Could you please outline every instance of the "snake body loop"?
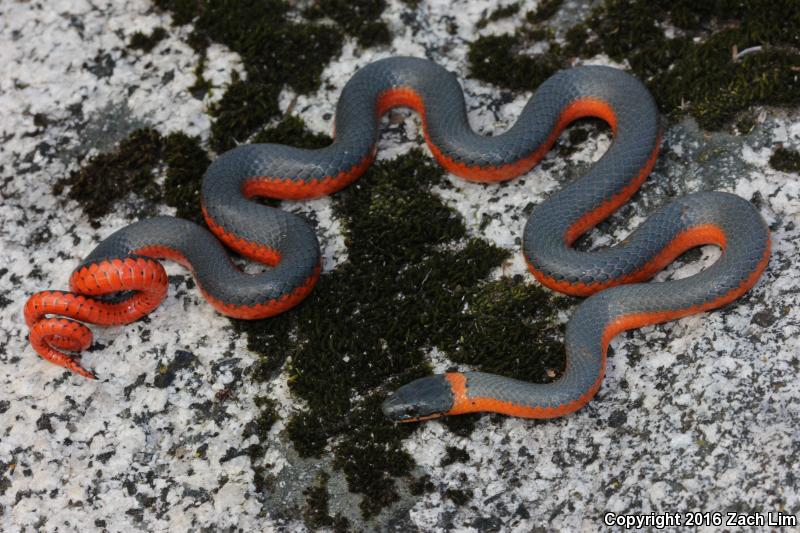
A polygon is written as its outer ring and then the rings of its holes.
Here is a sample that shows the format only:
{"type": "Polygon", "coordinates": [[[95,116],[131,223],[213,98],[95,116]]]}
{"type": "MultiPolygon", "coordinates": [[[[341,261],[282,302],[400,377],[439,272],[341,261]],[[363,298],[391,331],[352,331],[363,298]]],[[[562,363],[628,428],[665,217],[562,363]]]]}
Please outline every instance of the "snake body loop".
{"type": "Polygon", "coordinates": [[[117,324],[133,321],[154,309],[166,294],[166,277],[156,258],[177,260],[192,271],[205,298],[225,315],[250,319],[272,316],[297,304],[310,292],[320,273],[320,252],[314,232],[300,217],[252,201],[253,197],[301,199],[333,193],[357,179],[374,160],[380,115],[393,106],[409,106],[421,114],[426,141],[438,162],[449,171],[471,181],[505,181],[529,170],[546,154],[565,126],[579,117],[596,116],[608,122],[615,136],[611,148],[584,174],[537,207],[524,227],[523,252],[533,275],[547,287],[573,295],[592,296],[579,306],[566,331],[567,365],[563,378],[551,384],[537,385],[479,372],[451,373],[421,379],[399,388],[382,406],[392,420],[407,421],[475,411],[490,411],[535,418],[559,416],[576,410],[594,396],[603,378],[607,343],[621,331],[714,308],[734,300],[754,284],[769,259],[769,231],[753,205],[729,193],[694,193],[663,207],[620,244],[600,251],[580,252],[570,247],[573,241],[617,209],[634,194],[654,166],[659,146],[659,117],[651,96],[641,83],[622,71],[597,65],[559,71],[538,88],[508,132],[492,137],[478,135],[469,126],[462,90],[454,74],[424,59],[397,57],[378,61],[359,70],[344,87],[335,113],[336,140],[327,148],[309,150],[274,144],[242,145],[219,156],[207,170],[202,187],[202,209],[210,231],[172,216],[147,219],[121,229],[99,244],[72,274],[71,293],[50,291],[33,295],[24,309],[32,344],[40,356],[92,378],[67,351],[77,351],[91,344],[91,333],[80,323],[48,315],[61,315],[88,323],[117,324]],[[713,243],[724,249],[714,266],[689,279],[657,284],[642,284],[688,248],[713,243]],[[231,261],[222,244],[244,256],[271,267],[258,275],[243,274],[231,261]]]}

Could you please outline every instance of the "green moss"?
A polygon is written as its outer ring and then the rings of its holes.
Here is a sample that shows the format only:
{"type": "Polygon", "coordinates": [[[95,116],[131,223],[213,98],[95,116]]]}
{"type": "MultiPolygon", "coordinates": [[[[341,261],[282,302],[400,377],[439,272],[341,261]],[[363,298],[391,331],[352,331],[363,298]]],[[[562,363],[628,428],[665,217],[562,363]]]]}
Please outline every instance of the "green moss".
{"type": "Polygon", "coordinates": [[[285,144],[300,148],[313,149],[321,148],[331,144],[333,139],[326,135],[313,133],[308,130],[303,120],[299,117],[293,115],[284,118],[281,122],[276,125],[261,131],[253,137],[252,142],[257,143],[270,143],[285,144]]]}
{"type": "MultiPolygon", "coordinates": [[[[368,518],[399,498],[397,482],[409,474],[414,463],[402,447],[402,440],[415,430],[413,425],[394,425],[386,421],[379,408],[387,393],[399,385],[430,372],[425,355],[433,346],[443,348],[452,359],[503,370],[511,376],[551,380],[547,369],[563,367],[561,346],[552,347],[560,330],[548,315],[560,307],[543,291],[507,280],[485,282],[487,275],[507,258],[507,252],[478,239],[469,239],[462,219],[429,190],[442,182],[443,171],[419,150],[405,156],[376,164],[355,184],[333,197],[335,213],[343,222],[349,259],[332,272],[323,275],[311,296],[297,308],[270,320],[236,323],[248,336],[248,347],[261,354],[261,365],[255,370],[260,379],[267,379],[290,357],[287,369],[292,392],[302,398],[310,408],[288,420],[288,433],[297,451],[305,457],[333,453],[335,466],[345,474],[350,490],[364,495],[360,510],[368,518]],[[540,349],[535,334],[544,333],[547,342],[540,349]],[[547,354],[537,367],[537,354],[547,354]],[[465,304],[478,310],[464,312],[465,304]]],[[[457,417],[470,426],[470,417],[457,417]]]]}
{"type": "Polygon", "coordinates": [[[53,189],[54,194],[59,195],[69,186],[68,197],[79,202],[85,212],[93,222],[111,212],[116,202],[133,193],[151,201],[160,200],[160,191],[153,179],[153,170],[160,164],[163,145],[163,140],[159,133],[151,129],[140,129],[135,131],[111,152],[93,156],[81,169],[58,181],[53,189]],[[114,191],[113,195],[108,191],[114,191]]]}
{"type": "Polygon", "coordinates": [[[682,74],[680,78],[670,71],[654,77],[651,88],[666,112],[675,112],[684,107],[697,118],[701,126],[708,129],[719,129],[732,119],[738,112],[757,104],[782,105],[794,105],[800,103],[800,86],[797,82],[795,69],[800,69],[800,54],[782,50],[770,50],[747,56],[738,62],[731,62],[725,53],[730,49],[724,41],[731,42],[733,36],[722,34],[710,39],[713,49],[694,49],[675,64],[682,74]],[[715,60],[724,62],[718,69],[704,69],[700,63],[715,60]],[[685,90],[684,97],[678,95],[685,90]],[[708,55],[717,57],[707,59],[708,55]]]}
{"type": "Polygon", "coordinates": [[[259,439],[262,444],[265,442],[272,427],[280,418],[277,412],[277,405],[276,401],[267,397],[260,397],[255,400],[256,405],[259,409],[259,415],[255,420],[254,430],[259,439]]]}
{"type": "Polygon", "coordinates": [[[521,5],[518,3],[513,3],[508,5],[499,7],[486,16],[480,19],[476,24],[476,28],[481,29],[485,27],[490,23],[504,18],[508,18],[516,14],[520,11],[521,5]]]}
{"type": "Polygon", "coordinates": [[[257,131],[279,115],[278,96],[287,85],[299,93],[310,93],[319,87],[322,69],[341,49],[344,34],[354,35],[363,46],[389,43],[391,37],[387,25],[379,19],[385,7],[385,0],[367,0],[356,2],[337,0],[322,0],[305,9],[302,14],[315,22],[302,21],[292,3],[284,0],[156,0],[157,6],[172,13],[175,24],[194,23],[190,42],[200,55],[200,61],[195,71],[196,81],[190,91],[201,96],[211,88],[203,76],[206,58],[205,51],[210,42],[222,43],[241,55],[247,78],[234,77],[220,101],[210,110],[215,119],[212,125],[211,148],[218,152],[227,150],[239,143],[245,142],[257,131]]]}
{"type": "Polygon", "coordinates": [[[542,0],[534,11],[528,12],[526,15],[526,21],[533,23],[541,23],[551,18],[560,8],[563,3],[563,0],[542,0]]]}
{"type": "Polygon", "coordinates": [[[125,200],[129,194],[135,194],[151,203],[164,202],[176,208],[178,216],[202,223],[199,205],[199,191],[203,173],[211,162],[199,143],[199,139],[177,132],[164,137],[152,129],[140,129],[135,131],[111,152],[92,157],[82,168],[56,183],[53,190],[58,196],[68,187],[68,197],[79,202],[93,223],[113,210],[117,202],[125,200]],[[163,186],[157,183],[156,177],[163,166],[167,168],[163,186]],[[112,189],[114,194],[107,194],[112,189]]]}
{"type": "Polygon", "coordinates": [[[485,371],[535,382],[551,381],[562,374],[565,357],[563,342],[563,327],[554,321],[554,310],[567,308],[570,300],[553,296],[536,285],[531,285],[507,278],[503,278],[497,282],[486,284],[464,298],[469,310],[460,317],[460,335],[447,338],[442,345],[452,360],[478,366],[485,371]]]}
{"type": "MultiPolygon", "coordinates": [[[[792,0],[719,0],[700,4],[686,0],[607,0],[593,10],[587,21],[574,26],[565,33],[566,45],[560,46],[551,38],[548,52],[533,57],[515,52],[531,45],[533,39],[530,28],[522,28],[516,34],[479,38],[470,45],[469,59],[473,75],[488,82],[513,89],[534,89],[550,71],[567,65],[577,57],[590,57],[603,52],[618,62],[627,62],[633,72],[648,85],[661,109],[671,115],[691,114],[706,129],[720,129],[739,113],[755,105],[795,105],[800,103],[800,86],[797,82],[797,72],[800,67],[800,31],[800,4],[792,0]],[[677,26],[681,31],[669,38],[663,29],[670,25],[677,26]],[[761,47],[742,56],[736,53],[755,46],[761,47]]],[[[538,16],[532,15],[528,22],[538,23],[538,16]]]]}
{"type": "Polygon", "coordinates": [[[413,478],[409,483],[409,492],[415,496],[420,496],[434,491],[435,487],[431,480],[430,474],[425,474],[417,478],[413,478]]]}
{"type": "Polygon", "coordinates": [[[344,0],[318,0],[303,12],[306,17],[313,20],[326,17],[336,22],[346,33],[355,37],[362,46],[372,46],[389,43],[391,37],[388,27],[385,22],[379,20],[381,15],[385,8],[386,4],[385,0],[362,0],[355,2],[344,0]]]}
{"type": "Polygon", "coordinates": [[[775,150],[770,158],[769,163],[772,168],[780,171],[787,172],[800,173],[800,152],[780,146],[775,150]]]}
{"type": "Polygon", "coordinates": [[[281,88],[272,84],[266,84],[253,81],[244,81],[235,76],[233,80],[222,97],[210,111],[215,118],[211,128],[213,148],[219,152],[225,151],[247,140],[249,136],[270,119],[280,113],[277,101],[281,88]]]}
{"type": "Polygon", "coordinates": [[[329,505],[329,495],[327,489],[329,475],[322,471],[317,477],[317,484],[307,489],[304,493],[306,497],[306,502],[303,514],[306,525],[315,528],[330,528],[337,532],[343,532],[349,530],[349,523],[347,519],[339,515],[335,516],[330,516],[329,505]]]}
{"type": "Polygon", "coordinates": [[[463,506],[471,500],[473,496],[473,491],[469,489],[461,490],[463,489],[458,489],[450,488],[445,491],[445,497],[449,499],[458,506],[463,506]]]}
{"type": "Polygon", "coordinates": [[[468,59],[472,76],[490,83],[516,90],[530,90],[534,89],[566,64],[556,53],[541,54],[534,56],[525,55],[519,51],[526,47],[526,39],[523,32],[513,35],[496,35],[480,37],[469,46],[468,59]]]}
{"type": "MultiPolygon", "coordinates": [[[[296,22],[289,2],[277,0],[235,2],[230,0],[157,0],[156,4],[163,9],[171,11],[177,25],[193,21],[192,45],[201,55],[201,62],[196,72],[197,81],[191,90],[201,92],[209,88],[202,76],[205,49],[211,41],[221,43],[240,54],[247,74],[246,80],[235,78],[227,88],[222,98],[212,110],[212,114],[216,119],[212,126],[211,147],[219,153],[245,141],[256,131],[279,114],[277,97],[286,85],[301,93],[311,92],[319,86],[321,70],[341,50],[343,32],[337,25],[296,22]]],[[[378,8],[382,11],[383,5],[373,1],[373,11],[378,8]]],[[[369,24],[358,23],[363,26],[365,40],[369,24]]]]}
{"type": "Polygon", "coordinates": [[[140,50],[144,52],[149,52],[168,35],[166,30],[161,27],[156,27],[152,33],[148,35],[139,31],[136,32],[131,36],[128,47],[133,49],[140,50]]]}
{"type": "Polygon", "coordinates": [[[164,144],[164,161],[167,165],[166,176],[164,182],[164,201],[169,205],[176,208],[176,216],[184,218],[203,224],[203,219],[200,207],[200,189],[203,175],[210,164],[210,160],[206,152],[201,146],[198,138],[189,136],[181,132],[167,135],[164,144]]]}
{"type": "Polygon", "coordinates": [[[453,446],[446,446],[445,450],[446,454],[444,458],[442,459],[441,464],[442,467],[448,466],[457,462],[466,463],[469,459],[469,454],[464,449],[453,446]]]}
{"type": "Polygon", "coordinates": [[[193,20],[203,7],[199,0],[154,0],[154,4],[158,7],[164,10],[168,10],[172,13],[173,19],[173,23],[177,25],[182,25],[187,24],[193,20]]]}
{"type": "Polygon", "coordinates": [[[205,78],[204,74],[207,61],[207,48],[203,48],[199,51],[200,57],[194,70],[195,80],[192,86],[189,87],[189,92],[195,97],[199,99],[203,99],[207,93],[211,90],[212,86],[210,81],[205,78]]]}
{"type": "Polygon", "coordinates": [[[402,438],[411,432],[414,428],[405,428],[399,429],[386,422],[379,407],[382,397],[373,395],[360,405],[356,406],[350,415],[359,422],[350,428],[347,434],[336,446],[334,466],[344,472],[349,488],[364,495],[359,507],[364,517],[371,517],[399,499],[394,478],[407,476],[414,465],[414,461],[402,448],[402,438]]]}
{"type": "Polygon", "coordinates": [[[742,113],[737,119],[735,126],[735,132],[741,135],[745,135],[751,132],[756,126],[756,115],[752,111],[748,111],[742,113]]]}
{"type": "Polygon", "coordinates": [[[652,4],[641,2],[609,2],[592,16],[590,25],[601,48],[613,58],[619,60],[627,58],[634,72],[646,81],[662,109],[668,113],[678,114],[688,111],[707,129],[720,129],[739,112],[757,104],[794,104],[800,102],[800,94],[794,69],[800,68],[800,56],[794,48],[799,38],[796,29],[800,21],[800,5],[795,2],[768,2],[753,0],[747,2],[720,1],[695,11],[682,2],[675,5],[665,1],[652,4]],[[659,24],[669,21],[685,28],[687,36],[668,39],[659,24]],[[737,57],[734,52],[761,44],[760,51],[737,57]],[[722,24],[718,21],[735,19],[736,24],[722,24]],[[636,37],[642,34],[648,35],[646,39],[636,37]],[[636,16],[629,16],[632,8],[636,16]]]}
{"type": "Polygon", "coordinates": [[[197,359],[193,353],[183,350],[177,350],[173,358],[166,364],[162,364],[159,368],[158,373],[153,380],[153,385],[158,388],[165,388],[171,385],[176,377],[177,372],[188,368],[192,366],[197,359]]]}

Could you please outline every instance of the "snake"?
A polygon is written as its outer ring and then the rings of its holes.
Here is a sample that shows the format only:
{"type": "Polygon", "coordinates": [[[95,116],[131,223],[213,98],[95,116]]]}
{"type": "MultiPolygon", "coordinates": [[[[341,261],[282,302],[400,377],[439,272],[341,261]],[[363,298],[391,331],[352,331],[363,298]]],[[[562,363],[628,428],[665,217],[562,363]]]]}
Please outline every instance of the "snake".
{"type": "Polygon", "coordinates": [[[31,345],[40,356],[90,379],[98,376],[80,365],[76,353],[92,345],[92,333],[85,324],[116,325],[132,322],[153,311],[167,294],[168,277],[159,259],[175,260],[191,271],[203,296],[222,314],[241,319],[258,319],[281,314],[301,302],[312,290],[321,272],[321,254],[315,232],[301,217],[256,201],[261,197],[298,200],[331,194],[349,185],[367,170],[375,158],[382,114],[394,107],[410,107],[421,117],[424,137],[433,156],[448,172],[470,181],[499,183],[530,171],[545,156],[566,126],[581,117],[597,117],[609,124],[614,138],[608,150],[582,174],[536,206],[523,229],[522,251],[532,275],[543,285],[561,293],[586,297],[569,321],[565,335],[566,363],[563,375],[551,383],[538,384],[481,372],[449,372],[420,378],[396,389],[382,404],[383,413],[392,421],[408,422],[471,412],[495,412],[525,418],[550,418],[566,415],[586,404],[597,393],[604,378],[608,345],[618,333],[723,306],[737,299],[754,285],[769,261],[770,231],[755,206],[737,195],[712,191],[689,194],[660,208],[616,246],[581,252],[572,246],[576,240],[623,205],[638,190],[655,165],[661,142],[660,114],[651,94],[639,80],[622,70],[605,66],[580,66],[559,71],[542,83],[533,93],[512,126],[498,136],[483,136],[470,126],[464,95],[457,76],[431,60],[409,57],[391,57],[372,62],[356,72],[344,86],[336,106],[333,143],[321,149],[304,149],[278,144],[242,144],[218,156],[207,169],[201,187],[201,208],[208,229],[176,217],[162,216],[138,221],[106,237],[72,272],[69,291],[44,291],[33,295],[23,308],[31,345]],[[644,283],[686,251],[700,245],[715,245],[723,251],[713,265],[690,277],[658,283],[644,283]],[[226,248],[268,267],[259,274],[247,274],[237,267],[226,248]]]}

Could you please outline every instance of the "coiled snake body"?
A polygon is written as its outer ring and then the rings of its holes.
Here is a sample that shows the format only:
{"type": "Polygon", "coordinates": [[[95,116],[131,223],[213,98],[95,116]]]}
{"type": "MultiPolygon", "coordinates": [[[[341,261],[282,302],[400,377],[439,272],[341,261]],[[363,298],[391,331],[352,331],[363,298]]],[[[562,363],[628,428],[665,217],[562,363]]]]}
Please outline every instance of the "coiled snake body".
{"type": "Polygon", "coordinates": [[[609,67],[587,66],[558,72],[538,88],[511,129],[495,137],[480,136],[469,127],[462,90],[455,76],[431,61],[400,57],[376,61],[357,72],[345,86],[336,109],[334,144],[322,149],[308,150],[273,144],[243,145],[221,155],[207,170],[202,187],[202,209],[211,232],[190,222],[172,217],[149,218],[121,229],[103,241],[72,273],[69,292],[47,291],[33,295],[24,308],[32,345],[41,356],[87,377],[95,377],[66,352],[88,348],[92,334],[82,322],[110,325],[131,322],[152,311],[166,295],[167,278],[158,258],[177,260],[192,271],[205,298],[221,312],[232,317],[252,319],[276,315],[299,303],[313,288],[320,271],[320,251],[314,232],[300,217],[251,201],[256,195],[284,199],[308,198],[333,193],[357,179],[374,159],[380,115],[393,106],[410,106],[422,116],[426,141],[437,160],[449,171],[469,180],[489,182],[509,179],[529,170],[543,157],[566,125],[579,117],[596,116],[608,122],[615,136],[611,149],[584,174],[537,207],[524,228],[523,253],[535,278],[559,292],[590,297],[580,305],[569,323],[566,336],[567,364],[563,377],[551,384],[533,384],[480,372],[453,373],[423,378],[402,387],[386,400],[382,409],[392,420],[407,421],[475,411],[494,411],[517,416],[543,418],[571,413],[590,400],[602,383],[607,345],[618,332],[718,307],[739,297],[755,283],[769,259],[769,231],[756,209],[749,202],[725,192],[694,193],[661,208],[619,245],[597,251],[582,253],[571,248],[572,242],[627,201],[651,171],[659,146],[658,111],[645,86],[624,72],[609,67]],[[714,265],[691,278],[655,284],[641,284],[689,248],[705,244],[717,244],[724,252],[714,265]],[[272,267],[262,274],[248,275],[234,267],[222,243],[244,256],[272,267]]]}

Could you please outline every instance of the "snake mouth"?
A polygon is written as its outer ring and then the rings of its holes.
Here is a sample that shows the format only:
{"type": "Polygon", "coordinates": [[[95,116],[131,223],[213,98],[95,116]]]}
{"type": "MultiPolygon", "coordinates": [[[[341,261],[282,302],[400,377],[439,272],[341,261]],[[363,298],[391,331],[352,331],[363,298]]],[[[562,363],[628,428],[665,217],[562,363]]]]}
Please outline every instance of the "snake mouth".
{"type": "Polygon", "coordinates": [[[450,384],[442,374],[418,379],[401,387],[387,398],[382,405],[382,410],[385,416],[394,422],[410,422],[444,416],[454,405],[454,395],[450,384]]]}

